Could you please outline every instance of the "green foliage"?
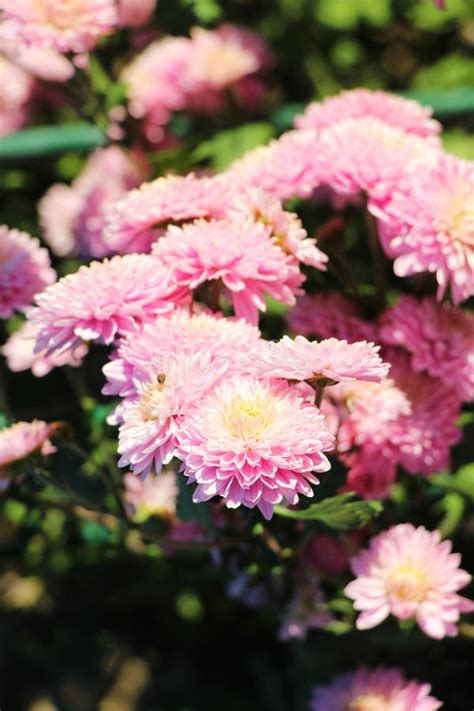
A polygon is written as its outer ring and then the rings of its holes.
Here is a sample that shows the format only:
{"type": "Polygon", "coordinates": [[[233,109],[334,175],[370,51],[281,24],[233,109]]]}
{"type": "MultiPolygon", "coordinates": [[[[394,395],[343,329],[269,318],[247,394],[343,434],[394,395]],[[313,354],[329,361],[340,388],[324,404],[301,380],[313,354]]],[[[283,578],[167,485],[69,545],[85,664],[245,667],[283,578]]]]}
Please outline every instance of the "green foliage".
{"type": "Polygon", "coordinates": [[[275,513],[283,517],[306,521],[313,520],[318,521],[331,528],[342,531],[364,526],[373,518],[379,515],[383,509],[381,502],[376,500],[351,501],[355,494],[348,492],[332,497],[326,498],[301,510],[288,509],[280,506],[275,506],[275,513]]]}
{"type": "Polygon", "coordinates": [[[196,162],[207,161],[214,170],[218,171],[223,170],[234,160],[240,157],[246,152],[259,145],[266,144],[274,134],[274,129],[271,124],[262,122],[246,124],[240,127],[218,132],[210,139],[201,143],[193,152],[193,158],[196,162]]]}
{"type": "Polygon", "coordinates": [[[177,502],[177,516],[183,521],[195,521],[205,525],[210,524],[210,511],[207,505],[204,503],[197,504],[193,502],[193,486],[187,484],[187,479],[182,475],[178,475],[179,492],[177,502]]]}
{"type": "Polygon", "coordinates": [[[0,138],[0,160],[13,159],[21,159],[71,151],[89,151],[97,147],[105,145],[106,139],[101,130],[96,126],[86,123],[74,123],[57,126],[39,126],[32,128],[28,128],[10,135],[0,138]]]}
{"type": "Polygon", "coordinates": [[[474,463],[470,463],[460,467],[453,475],[446,472],[434,475],[430,478],[430,482],[439,488],[458,493],[467,498],[474,503],[474,463]]]}

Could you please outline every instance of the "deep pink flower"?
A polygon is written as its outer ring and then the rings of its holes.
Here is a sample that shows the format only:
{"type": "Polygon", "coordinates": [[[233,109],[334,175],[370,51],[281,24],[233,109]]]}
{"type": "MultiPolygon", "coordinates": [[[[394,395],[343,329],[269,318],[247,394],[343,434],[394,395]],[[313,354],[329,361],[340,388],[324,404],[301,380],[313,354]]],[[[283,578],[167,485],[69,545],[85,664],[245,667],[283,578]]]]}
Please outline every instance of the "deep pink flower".
{"type": "Polygon", "coordinates": [[[37,296],[36,301],[37,306],[30,311],[29,318],[39,329],[37,351],[47,348],[49,352],[71,349],[83,341],[96,340],[110,345],[117,337],[131,331],[137,331],[140,324],[154,319],[157,315],[171,312],[176,306],[181,304],[187,295],[153,257],[146,255],[128,255],[101,262],[93,262],[88,266],[83,266],[74,274],[66,276],[37,296]]]}
{"type": "Polygon", "coordinates": [[[355,672],[343,674],[336,677],[330,684],[318,686],[314,689],[311,707],[311,711],[375,711],[437,711],[443,704],[430,694],[431,685],[407,680],[399,669],[378,667],[371,670],[360,666],[355,672]]]}
{"type": "Polygon", "coordinates": [[[268,233],[284,251],[293,256],[302,263],[321,270],[326,270],[327,255],[320,251],[316,245],[316,240],[309,238],[306,231],[303,227],[301,221],[296,214],[284,210],[280,200],[275,196],[256,188],[250,188],[247,192],[237,197],[235,204],[229,210],[229,215],[244,218],[252,217],[255,221],[263,224],[266,228],[268,233]]]}
{"type": "Polygon", "coordinates": [[[415,528],[411,523],[395,525],[371,539],[369,548],[351,558],[351,566],[356,578],[346,586],[345,592],[354,602],[354,606],[360,613],[356,623],[357,629],[364,630],[378,625],[391,614],[402,620],[414,618],[425,634],[436,639],[457,635],[457,623],[462,612],[474,611],[474,603],[458,595],[457,591],[470,583],[471,576],[460,568],[461,558],[459,554],[451,553],[452,543],[448,540],[441,542],[439,530],[429,531],[422,526],[415,528]]]}
{"type": "Polygon", "coordinates": [[[49,256],[47,250],[41,247],[39,241],[28,234],[15,229],[10,230],[5,226],[0,226],[0,318],[8,318],[17,310],[24,310],[31,305],[35,295],[40,292],[48,285],[55,281],[56,275],[50,264],[49,256]]]}
{"type": "Polygon", "coordinates": [[[461,399],[468,402],[474,399],[474,317],[471,313],[446,304],[441,305],[429,297],[420,300],[404,294],[397,305],[386,311],[381,318],[380,337],[384,343],[405,348],[411,355],[411,367],[418,372],[427,371],[431,376],[441,379],[446,386],[453,387],[461,399]]]}
{"type": "Polygon", "coordinates": [[[0,430],[0,477],[6,477],[12,464],[25,458],[36,452],[47,455],[56,451],[50,440],[57,428],[57,423],[49,423],[39,420],[35,420],[31,422],[18,422],[4,429],[0,430]]]}
{"type": "Polygon", "coordinates": [[[133,190],[115,205],[111,207],[107,216],[107,228],[103,239],[110,249],[116,252],[147,252],[157,237],[162,236],[170,223],[181,223],[201,217],[210,218],[218,218],[223,217],[232,194],[227,180],[222,177],[199,177],[192,174],[184,176],[170,176],[159,178],[152,182],[143,184],[137,189],[133,190]]]}
{"type": "Polygon", "coordinates": [[[32,76],[19,66],[10,61],[5,57],[0,55],[0,84],[2,88],[0,95],[0,136],[4,136],[17,130],[23,126],[27,121],[34,89],[34,81],[32,76]]]}
{"type": "Polygon", "coordinates": [[[297,334],[308,337],[333,338],[344,339],[351,343],[362,340],[369,341],[377,341],[377,330],[375,324],[363,319],[354,302],[335,292],[328,293],[308,294],[299,298],[294,308],[287,315],[289,327],[297,334]]]}
{"type": "Polygon", "coordinates": [[[7,362],[8,368],[13,372],[18,372],[30,369],[35,377],[42,377],[48,373],[54,368],[66,365],[78,367],[82,364],[82,360],[87,353],[87,347],[81,343],[76,349],[62,353],[55,352],[49,355],[46,350],[35,353],[36,340],[38,336],[38,327],[27,321],[16,331],[10,337],[1,350],[7,362]]]}
{"type": "Polygon", "coordinates": [[[318,102],[313,102],[308,105],[304,113],[295,119],[295,126],[299,129],[321,129],[329,127],[342,120],[372,117],[406,132],[425,137],[437,136],[441,131],[441,124],[432,118],[432,112],[431,108],[423,106],[417,102],[383,91],[374,91],[364,88],[359,88],[342,92],[318,102]]]}
{"type": "Polygon", "coordinates": [[[263,342],[255,363],[255,372],[261,377],[284,378],[290,380],[300,380],[323,385],[344,381],[360,380],[377,381],[385,377],[389,368],[388,363],[383,363],[378,353],[380,347],[364,341],[350,344],[346,341],[333,338],[317,342],[311,342],[302,336],[297,336],[294,340],[285,335],[279,342],[263,342]]]}
{"type": "Polygon", "coordinates": [[[0,0],[0,9],[4,14],[3,19],[15,28],[19,41],[41,48],[54,49],[64,53],[70,52],[79,53],[87,52],[95,46],[99,38],[110,33],[117,24],[118,16],[114,0],[45,0],[0,0]]]}
{"type": "Polygon", "coordinates": [[[346,483],[340,491],[353,491],[361,497],[366,499],[383,498],[390,496],[397,472],[397,460],[394,453],[379,446],[369,444],[346,455],[341,454],[340,458],[348,468],[346,483]]]}
{"type": "Polygon", "coordinates": [[[388,228],[392,235],[387,238],[389,249],[397,256],[394,265],[396,275],[404,277],[422,272],[435,273],[438,284],[438,296],[440,300],[449,286],[452,300],[457,304],[474,294],[474,202],[472,198],[474,191],[474,163],[447,155],[441,157],[434,168],[427,166],[412,177],[410,190],[405,193],[396,193],[391,202],[391,213],[400,229],[388,228]]]}
{"type": "Polygon", "coordinates": [[[109,254],[113,251],[103,239],[103,232],[105,225],[105,211],[140,182],[140,171],[117,146],[111,146],[104,149],[98,149],[91,155],[81,172],[70,186],[63,184],[54,184],[45,194],[38,205],[39,217],[45,239],[53,251],[60,256],[75,254],[100,258],[109,254]]]}
{"type": "Polygon", "coordinates": [[[134,516],[141,521],[152,515],[174,517],[176,510],[176,500],[178,496],[178,485],[176,475],[173,470],[163,472],[158,476],[148,476],[144,480],[129,473],[124,476],[123,481],[125,489],[124,496],[125,502],[131,509],[134,516]]]}
{"type": "Polygon", "coordinates": [[[139,27],[147,23],[152,17],[156,7],[157,0],[118,0],[119,17],[120,25],[134,28],[139,27]]]}
{"type": "Polygon", "coordinates": [[[246,318],[250,323],[257,324],[259,311],[266,311],[265,293],[277,300],[292,305],[295,301],[295,295],[301,293],[300,286],[304,279],[294,259],[285,253],[268,235],[264,225],[248,219],[235,220],[198,220],[182,227],[170,226],[166,233],[153,247],[153,253],[166,266],[170,268],[177,283],[192,290],[211,280],[219,280],[230,294],[236,316],[246,318]]]}
{"type": "Polygon", "coordinates": [[[299,494],[313,496],[312,484],[319,483],[313,472],[325,472],[331,467],[323,452],[332,448],[333,441],[318,410],[283,381],[260,381],[253,378],[236,377],[225,380],[187,413],[178,433],[178,454],[184,463],[184,472],[191,482],[197,482],[194,498],[195,502],[205,501],[217,495],[223,498],[228,508],[236,508],[243,505],[253,509],[256,505],[266,519],[271,518],[274,505],[285,499],[292,504],[297,504],[299,494]]]}
{"type": "Polygon", "coordinates": [[[138,334],[134,333],[122,339],[112,359],[103,369],[108,381],[103,390],[105,394],[132,397],[137,396],[136,383],[148,378],[155,378],[163,367],[163,359],[172,354],[206,352],[206,358],[218,363],[218,367],[227,362],[234,372],[243,367],[259,342],[260,336],[259,330],[244,320],[225,318],[206,313],[194,314],[181,310],[168,317],[162,317],[151,323],[144,326],[138,334]]]}

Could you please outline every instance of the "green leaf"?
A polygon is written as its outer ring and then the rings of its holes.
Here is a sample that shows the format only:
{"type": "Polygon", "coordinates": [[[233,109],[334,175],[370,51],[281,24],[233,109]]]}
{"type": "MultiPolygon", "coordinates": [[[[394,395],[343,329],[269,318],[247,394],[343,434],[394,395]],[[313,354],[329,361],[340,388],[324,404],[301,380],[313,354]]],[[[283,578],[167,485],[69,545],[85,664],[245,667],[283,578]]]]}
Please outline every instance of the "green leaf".
{"type": "Polygon", "coordinates": [[[460,494],[468,498],[474,502],[474,463],[464,465],[454,474],[449,474],[447,471],[430,477],[430,483],[440,488],[460,494]]]}
{"type": "Polygon", "coordinates": [[[276,514],[284,517],[301,520],[316,520],[332,528],[339,530],[346,530],[366,525],[372,518],[380,514],[383,508],[381,502],[376,500],[350,501],[355,493],[349,492],[333,497],[329,497],[302,510],[292,510],[277,505],[274,510],[276,514]]]}
{"type": "Polygon", "coordinates": [[[435,115],[439,116],[448,115],[454,115],[466,113],[474,111],[474,94],[473,87],[464,86],[450,89],[443,89],[439,90],[433,89],[416,89],[403,92],[403,96],[417,101],[432,108],[435,115]]]}
{"type": "Polygon", "coordinates": [[[270,123],[260,122],[246,124],[237,128],[223,131],[216,133],[213,138],[200,144],[193,152],[192,157],[195,162],[199,162],[207,159],[216,171],[224,170],[233,161],[257,146],[267,143],[275,134],[275,129],[270,123]]]}
{"type": "Polygon", "coordinates": [[[177,514],[179,519],[183,521],[196,521],[206,525],[210,523],[210,512],[208,506],[204,503],[197,504],[193,502],[193,487],[187,484],[187,479],[179,473],[178,478],[179,492],[177,502],[177,514]]]}
{"type": "Polygon", "coordinates": [[[26,129],[9,135],[0,139],[0,160],[6,160],[14,158],[26,158],[70,151],[89,151],[95,148],[106,144],[106,137],[98,127],[87,123],[76,123],[59,126],[40,126],[26,129]]]}

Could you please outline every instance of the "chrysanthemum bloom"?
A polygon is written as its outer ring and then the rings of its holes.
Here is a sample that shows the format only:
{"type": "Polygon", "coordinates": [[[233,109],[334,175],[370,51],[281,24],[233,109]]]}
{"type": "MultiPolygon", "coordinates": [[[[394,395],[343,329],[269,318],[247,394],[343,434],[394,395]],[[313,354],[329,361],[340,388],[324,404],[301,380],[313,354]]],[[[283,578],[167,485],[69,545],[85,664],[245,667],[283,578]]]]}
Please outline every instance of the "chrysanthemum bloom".
{"type": "Polygon", "coordinates": [[[353,90],[345,91],[318,102],[313,102],[308,105],[304,113],[295,119],[295,128],[300,129],[321,129],[329,127],[342,120],[372,117],[378,119],[407,133],[411,133],[423,137],[430,137],[439,135],[442,127],[440,123],[432,118],[432,109],[421,105],[416,101],[403,98],[380,90],[374,91],[364,88],[359,88],[353,90]]]}
{"type": "Polygon", "coordinates": [[[40,351],[47,348],[49,352],[74,348],[82,341],[96,340],[106,344],[112,343],[117,336],[137,330],[142,323],[152,320],[158,315],[170,312],[188,296],[152,256],[146,255],[128,255],[101,262],[93,262],[88,266],[82,266],[76,273],[66,276],[37,296],[36,301],[37,306],[30,311],[29,319],[40,329],[36,349],[40,351]]]}
{"type": "Polygon", "coordinates": [[[285,253],[268,235],[264,225],[248,219],[235,220],[198,220],[182,227],[170,226],[166,233],[153,247],[153,253],[166,266],[170,268],[177,283],[192,290],[211,280],[219,280],[230,295],[236,316],[244,318],[255,325],[258,320],[258,311],[266,311],[265,293],[277,300],[291,305],[295,303],[295,296],[301,293],[300,285],[305,280],[294,259],[285,253]]]}
{"type": "Polygon", "coordinates": [[[5,57],[0,55],[0,86],[2,86],[2,90],[0,94],[0,136],[4,136],[17,130],[23,126],[27,120],[34,88],[34,82],[33,77],[17,65],[10,61],[5,57]]]}
{"type": "Polygon", "coordinates": [[[77,255],[101,258],[114,251],[104,242],[103,235],[106,209],[113,205],[131,189],[139,184],[141,177],[138,169],[117,146],[111,146],[104,149],[98,149],[90,157],[81,172],[70,186],[63,184],[54,184],[45,194],[38,205],[39,217],[45,239],[53,251],[60,256],[77,255]]]}
{"type": "Polygon", "coordinates": [[[357,202],[366,199],[368,208],[375,217],[388,219],[394,193],[409,194],[411,175],[426,171],[436,162],[441,150],[420,137],[389,125],[378,119],[369,117],[358,119],[349,119],[338,122],[320,132],[315,145],[313,158],[320,181],[334,192],[336,203],[357,202]]]}
{"type": "Polygon", "coordinates": [[[155,10],[157,0],[118,0],[118,4],[120,25],[123,26],[136,28],[141,26],[148,22],[152,17],[155,10]]]}
{"type": "Polygon", "coordinates": [[[15,27],[20,41],[37,47],[54,49],[64,53],[70,52],[83,53],[93,48],[101,37],[110,33],[117,24],[118,15],[114,0],[0,0],[0,8],[3,12],[3,19],[15,27]]]}
{"type": "Polygon", "coordinates": [[[180,309],[169,317],[158,318],[155,322],[145,325],[138,334],[134,333],[122,339],[112,359],[103,369],[108,381],[103,390],[106,395],[137,396],[136,383],[150,376],[154,377],[160,372],[163,357],[169,354],[205,352],[211,362],[228,363],[234,372],[244,367],[259,342],[260,334],[259,329],[242,319],[225,318],[206,313],[192,314],[180,309]]]}
{"type": "Polygon", "coordinates": [[[228,181],[222,177],[199,177],[192,174],[184,176],[166,176],[144,184],[129,193],[115,205],[111,207],[107,215],[107,227],[103,239],[110,249],[118,253],[133,252],[147,252],[154,241],[163,234],[170,223],[181,223],[198,218],[219,218],[224,216],[226,208],[233,193],[228,181]]]}
{"type": "Polygon", "coordinates": [[[402,347],[411,352],[411,367],[418,372],[426,371],[431,375],[440,379],[448,386],[453,387],[461,399],[468,402],[474,399],[474,317],[471,313],[446,304],[440,304],[428,297],[421,300],[404,294],[397,305],[386,311],[381,318],[380,337],[384,343],[402,347]]]}
{"type": "Polygon", "coordinates": [[[458,303],[474,294],[474,202],[472,198],[474,191],[474,163],[446,155],[440,158],[435,168],[422,170],[412,179],[410,192],[395,195],[392,199],[391,212],[403,226],[390,241],[390,248],[397,256],[394,265],[395,274],[403,277],[422,272],[435,273],[438,286],[438,299],[442,298],[449,286],[453,302],[458,303]]]}
{"type": "Polygon", "coordinates": [[[205,501],[217,495],[223,498],[228,508],[238,508],[241,504],[250,508],[258,507],[265,518],[271,518],[274,505],[285,499],[291,504],[296,504],[300,494],[313,497],[312,484],[319,483],[313,472],[326,472],[331,466],[324,453],[333,447],[333,436],[325,429],[324,421],[318,410],[283,381],[263,381],[248,377],[237,377],[225,380],[205,398],[187,413],[178,433],[179,444],[178,455],[184,462],[184,472],[191,482],[197,481],[193,501],[205,501]]]}
{"type": "Polygon", "coordinates": [[[318,576],[314,574],[304,576],[301,580],[297,579],[293,595],[285,611],[278,635],[281,642],[293,639],[305,639],[310,629],[322,629],[334,619],[334,615],[327,608],[325,595],[320,583],[318,576]]]}
{"type": "Polygon", "coordinates": [[[379,667],[372,670],[360,666],[355,672],[338,675],[329,685],[319,686],[314,689],[310,711],[437,711],[443,704],[430,694],[431,688],[430,684],[410,681],[405,678],[399,669],[379,667]]]}
{"type": "Polygon", "coordinates": [[[271,141],[267,146],[260,146],[248,152],[241,158],[233,162],[226,171],[230,182],[237,189],[246,189],[250,187],[258,187],[278,197],[282,200],[287,200],[295,197],[308,198],[321,185],[322,177],[317,164],[317,133],[311,129],[307,131],[290,131],[282,135],[279,139],[271,141]]]}
{"type": "Polygon", "coordinates": [[[297,336],[294,340],[285,335],[279,342],[263,342],[255,362],[255,372],[261,377],[284,378],[289,380],[306,381],[314,385],[328,385],[340,382],[356,380],[379,381],[387,375],[389,365],[382,362],[379,353],[380,347],[364,341],[350,344],[346,341],[332,338],[317,342],[311,342],[302,336],[297,336]]]}
{"type": "Polygon", "coordinates": [[[56,352],[48,355],[46,351],[35,352],[36,341],[38,334],[38,328],[30,322],[25,322],[20,328],[11,335],[1,350],[7,362],[8,368],[13,372],[18,372],[29,370],[37,377],[43,377],[54,368],[66,365],[79,368],[87,352],[87,347],[81,343],[76,349],[60,353],[56,352]]]}
{"type": "Polygon", "coordinates": [[[290,329],[297,334],[308,337],[333,338],[344,339],[351,343],[362,340],[377,341],[377,330],[374,324],[363,319],[354,302],[347,299],[341,294],[334,292],[329,293],[307,294],[298,299],[296,305],[288,314],[287,318],[290,329]]]}
{"type": "Polygon", "coordinates": [[[275,196],[256,188],[252,188],[236,199],[235,205],[230,208],[229,214],[243,218],[251,217],[256,221],[265,225],[268,233],[285,252],[292,255],[300,262],[321,270],[326,270],[327,255],[320,251],[316,245],[316,240],[309,238],[306,231],[303,227],[301,221],[296,214],[284,210],[280,200],[275,196]]]}
{"type": "Polygon", "coordinates": [[[158,476],[149,476],[144,479],[137,477],[132,474],[126,474],[123,480],[125,489],[124,496],[126,504],[128,504],[135,516],[140,519],[146,519],[151,515],[155,515],[167,517],[174,517],[176,510],[176,501],[178,494],[178,487],[176,475],[171,469],[170,471],[163,472],[158,476]]]}
{"type": "Polygon", "coordinates": [[[47,250],[41,247],[39,241],[28,234],[14,229],[10,230],[5,226],[0,226],[0,318],[7,319],[17,310],[24,310],[31,305],[35,295],[56,280],[56,274],[52,268],[47,250]]]}
{"type": "Polygon", "coordinates": [[[357,493],[361,498],[372,499],[377,498],[382,499],[390,496],[397,473],[397,460],[395,454],[382,446],[368,444],[360,449],[346,454],[339,454],[340,459],[348,468],[346,482],[340,491],[351,491],[357,493]]]}
{"type": "Polygon", "coordinates": [[[461,558],[459,554],[451,553],[452,543],[448,540],[442,542],[439,531],[429,531],[422,526],[415,528],[411,523],[395,525],[371,539],[369,547],[351,559],[351,566],[356,578],[346,586],[344,593],[354,601],[354,608],[360,612],[355,626],[361,630],[371,628],[381,623],[391,614],[402,620],[414,618],[424,633],[436,639],[457,635],[457,623],[462,612],[474,611],[474,603],[456,593],[471,581],[471,576],[460,568],[461,558]]]}
{"type": "Polygon", "coordinates": [[[24,459],[36,452],[46,456],[56,451],[50,440],[57,428],[57,423],[49,423],[39,420],[35,420],[31,422],[18,422],[4,429],[0,430],[0,477],[4,477],[8,475],[10,468],[14,463],[24,459]]]}
{"type": "Polygon", "coordinates": [[[118,451],[121,455],[118,466],[130,468],[134,474],[147,475],[153,467],[159,473],[163,464],[167,464],[176,453],[177,440],[183,417],[190,408],[204,397],[222,378],[230,366],[230,362],[217,364],[205,350],[194,353],[164,354],[149,366],[148,374],[135,381],[136,396],[125,400],[119,407],[119,412],[116,418],[120,423],[118,451]]]}

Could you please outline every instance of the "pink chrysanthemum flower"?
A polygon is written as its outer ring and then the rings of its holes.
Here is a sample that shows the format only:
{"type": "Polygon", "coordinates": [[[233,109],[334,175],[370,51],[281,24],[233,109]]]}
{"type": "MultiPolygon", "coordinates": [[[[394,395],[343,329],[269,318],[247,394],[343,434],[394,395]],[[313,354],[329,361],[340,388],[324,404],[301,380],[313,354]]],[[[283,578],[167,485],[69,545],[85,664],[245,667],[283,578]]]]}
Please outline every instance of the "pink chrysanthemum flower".
{"type": "Polygon", "coordinates": [[[443,156],[433,170],[425,169],[413,177],[410,192],[395,195],[392,201],[391,212],[403,226],[390,241],[390,248],[397,256],[394,265],[395,274],[403,277],[422,272],[435,273],[438,286],[438,299],[442,298],[449,285],[452,300],[457,304],[474,294],[474,163],[465,161],[449,156],[443,156]]]}
{"type": "Polygon", "coordinates": [[[159,178],[152,182],[143,184],[138,188],[132,191],[111,208],[107,216],[107,225],[104,240],[111,250],[122,253],[127,252],[146,252],[157,238],[163,235],[168,225],[173,222],[180,223],[198,218],[218,218],[223,217],[232,194],[229,183],[221,177],[200,177],[190,174],[185,176],[170,176],[159,178]]]}
{"type": "Polygon", "coordinates": [[[153,246],[153,254],[172,270],[177,283],[192,290],[211,280],[219,280],[230,294],[236,316],[244,318],[255,325],[258,320],[258,311],[266,311],[265,293],[277,300],[291,305],[295,303],[295,295],[301,293],[300,286],[304,279],[294,259],[285,253],[268,235],[264,225],[248,220],[235,220],[198,220],[181,228],[176,226],[169,227],[165,235],[153,246]]]}
{"type": "Polygon", "coordinates": [[[35,295],[56,280],[56,274],[51,267],[47,250],[41,247],[39,241],[28,234],[15,229],[10,230],[5,226],[0,226],[0,318],[7,319],[17,310],[24,310],[31,305],[35,295]]]}
{"type": "Polygon", "coordinates": [[[108,381],[103,390],[105,394],[128,397],[137,395],[136,383],[151,375],[156,376],[162,367],[162,359],[164,354],[205,352],[212,362],[218,361],[219,365],[228,362],[234,373],[241,363],[243,367],[259,343],[260,331],[245,320],[219,317],[213,314],[203,313],[193,315],[181,310],[168,317],[157,318],[155,322],[145,325],[138,334],[134,333],[124,338],[120,343],[112,359],[103,369],[108,381]]]}
{"type": "Polygon", "coordinates": [[[318,686],[314,689],[310,711],[437,711],[443,704],[430,694],[431,686],[426,683],[421,684],[416,681],[410,681],[405,678],[399,669],[379,667],[372,670],[362,667],[353,672],[339,675],[328,685],[318,686]]]}
{"type": "Polygon", "coordinates": [[[79,368],[87,352],[87,347],[81,343],[76,349],[62,353],[53,353],[48,355],[46,350],[35,353],[36,340],[38,336],[38,327],[27,321],[16,331],[10,337],[1,350],[7,362],[8,368],[13,372],[19,372],[30,369],[35,377],[42,377],[49,373],[53,368],[68,365],[79,368]]]}
{"type": "Polygon", "coordinates": [[[175,471],[169,470],[157,476],[148,476],[144,480],[131,474],[126,474],[123,480],[125,490],[124,495],[125,501],[132,511],[135,517],[142,521],[152,515],[168,517],[174,517],[176,512],[176,502],[178,495],[178,485],[175,471]]]}
{"type": "Polygon", "coordinates": [[[121,26],[137,28],[147,23],[152,17],[156,7],[157,0],[118,0],[119,18],[121,26]]]}
{"type": "Polygon", "coordinates": [[[426,371],[432,376],[438,378],[448,386],[453,387],[461,399],[468,402],[474,399],[474,316],[470,313],[446,304],[441,305],[429,297],[420,300],[404,294],[397,305],[382,314],[380,328],[380,337],[384,343],[405,348],[411,353],[411,367],[418,372],[426,371]]]}
{"type": "Polygon", "coordinates": [[[296,197],[309,198],[321,183],[321,174],[318,168],[317,161],[318,142],[316,132],[312,130],[306,131],[290,131],[282,135],[279,139],[271,141],[267,146],[260,146],[248,152],[241,158],[232,163],[227,170],[230,183],[237,189],[246,189],[250,187],[258,187],[278,197],[282,200],[286,200],[296,197]]]}
{"type": "Polygon", "coordinates": [[[397,463],[396,456],[382,447],[369,445],[345,455],[340,453],[340,459],[348,468],[346,483],[340,491],[352,491],[358,494],[361,498],[372,499],[377,498],[382,499],[390,496],[397,473],[397,463]]]}
{"type": "Polygon", "coordinates": [[[347,341],[330,338],[319,342],[311,342],[302,336],[297,336],[294,340],[285,335],[279,342],[263,342],[256,359],[255,370],[259,376],[301,381],[324,385],[345,381],[359,380],[378,381],[385,377],[390,366],[383,362],[378,354],[380,347],[364,341],[349,344],[347,341]]]}
{"type": "Polygon", "coordinates": [[[437,136],[441,131],[441,124],[432,118],[432,108],[425,107],[413,100],[406,99],[384,91],[374,91],[364,88],[359,88],[353,90],[345,91],[318,102],[313,102],[308,105],[304,113],[295,119],[295,126],[299,129],[321,129],[329,127],[342,120],[372,117],[380,120],[387,124],[409,133],[424,137],[437,136]]]}
{"type": "Polygon", "coordinates": [[[127,399],[120,405],[118,419],[122,423],[119,432],[119,445],[118,450],[121,455],[119,466],[130,467],[134,474],[148,475],[153,467],[159,473],[163,464],[167,464],[176,455],[177,437],[181,429],[183,416],[195,403],[200,401],[218,383],[230,366],[230,362],[217,364],[207,352],[200,351],[195,353],[181,353],[177,355],[166,353],[159,357],[149,366],[148,375],[135,382],[136,397],[127,399]]]}
{"type": "Polygon", "coordinates": [[[292,255],[299,261],[305,264],[321,270],[326,270],[327,255],[320,251],[316,245],[316,240],[309,238],[306,231],[297,215],[284,210],[278,198],[257,188],[251,188],[243,195],[238,197],[234,206],[229,210],[229,214],[243,218],[250,217],[265,226],[269,234],[284,251],[292,255]]]}
{"type": "Polygon", "coordinates": [[[441,150],[437,147],[432,146],[419,136],[408,134],[375,118],[348,119],[338,122],[320,132],[318,136],[314,152],[314,158],[320,182],[332,190],[336,198],[336,202],[359,202],[363,199],[367,199],[367,207],[376,218],[386,218],[390,214],[391,202],[394,193],[409,194],[411,176],[416,173],[427,171],[436,161],[441,150]]]}
{"type": "Polygon", "coordinates": [[[260,381],[253,378],[236,377],[225,380],[209,395],[188,412],[178,434],[179,442],[178,454],[184,463],[184,473],[190,480],[198,483],[193,497],[196,502],[205,501],[217,495],[223,498],[228,508],[236,508],[242,505],[252,508],[257,506],[265,518],[271,518],[274,505],[285,499],[291,504],[298,503],[298,495],[313,496],[312,484],[319,483],[313,472],[325,472],[331,467],[324,453],[333,447],[333,438],[325,428],[324,421],[318,410],[283,381],[260,381]]]}
{"type": "Polygon", "coordinates": [[[70,52],[83,53],[93,48],[101,37],[110,33],[118,23],[118,15],[114,0],[0,0],[0,8],[3,12],[3,18],[16,29],[20,41],[37,47],[54,49],[64,53],[70,52]]]}
{"type": "Polygon", "coordinates": [[[50,438],[57,429],[58,425],[55,423],[49,423],[39,420],[35,420],[31,422],[18,422],[0,431],[0,477],[5,477],[8,473],[11,465],[37,452],[43,455],[47,455],[56,451],[55,447],[51,444],[50,438]]]}
{"type": "Polygon", "coordinates": [[[308,337],[333,338],[344,339],[351,343],[362,340],[377,341],[377,330],[374,324],[364,320],[358,310],[356,305],[337,292],[331,293],[308,294],[299,298],[295,306],[288,314],[287,318],[290,329],[300,335],[308,337]]]}
{"type": "Polygon", "coordinates": [[[360,612],[355,626],[362,631],[382,623],[390,614],[402,620],[414,618],[424,633],[433,638],[439,639],[457,634],[457,623],[462,612],[474,611],[474,603],[458,595],[457,591],[470,583],[471,576],[460,568],[461,558],[459,554],[451,553],[451,540],[441,541],[439,531],[429,531],[422,526],[417,528],[408,523],[394,526],[371,539],[369,547],[351,559],[351,566],[356,578],[346,586],[344,593],[354,601],[354,608],[360,612]]]}
{"type": "Polygon", "coordinates": [[[31,75],[5,57],[0,54],[0,85],[2,88],[0,95],[0,136],[6,135],[19,129],[25,124],[28,117],[31,101],[34,89],[34,81],[31,75]]]}
{"type": "Polygon", "coordinates": [[[72,185],[58,184],[53,185],[42,198],[38,206],[39,216],[45,239],[53,251],[60,256],[79,254],[83,256],[101,258],[108,255],[112,251],[104,241],[102,236],[105,224],[105,211],[140,182],[139,170],[117,146],[111,146],[104,149],[99,149],[93,153],[72,185]]]}
{"type": "Polygon", "coordinates": [[[117,336],[137,330],[142,323],[152,320],[158,315],[170,312],[188,296],[152,256],[146,255],[128,255],[101,262],[93,262],[88,266],[83,266],[74,274],[66,276],[36,297],[37,307],[30,311],[29,318],[39,329],[37,351],[48,348],[48,353],[58,350],[65,350],[73,348],[83,341],[96,340],[106,344],[112,343],[117,336]]]}

